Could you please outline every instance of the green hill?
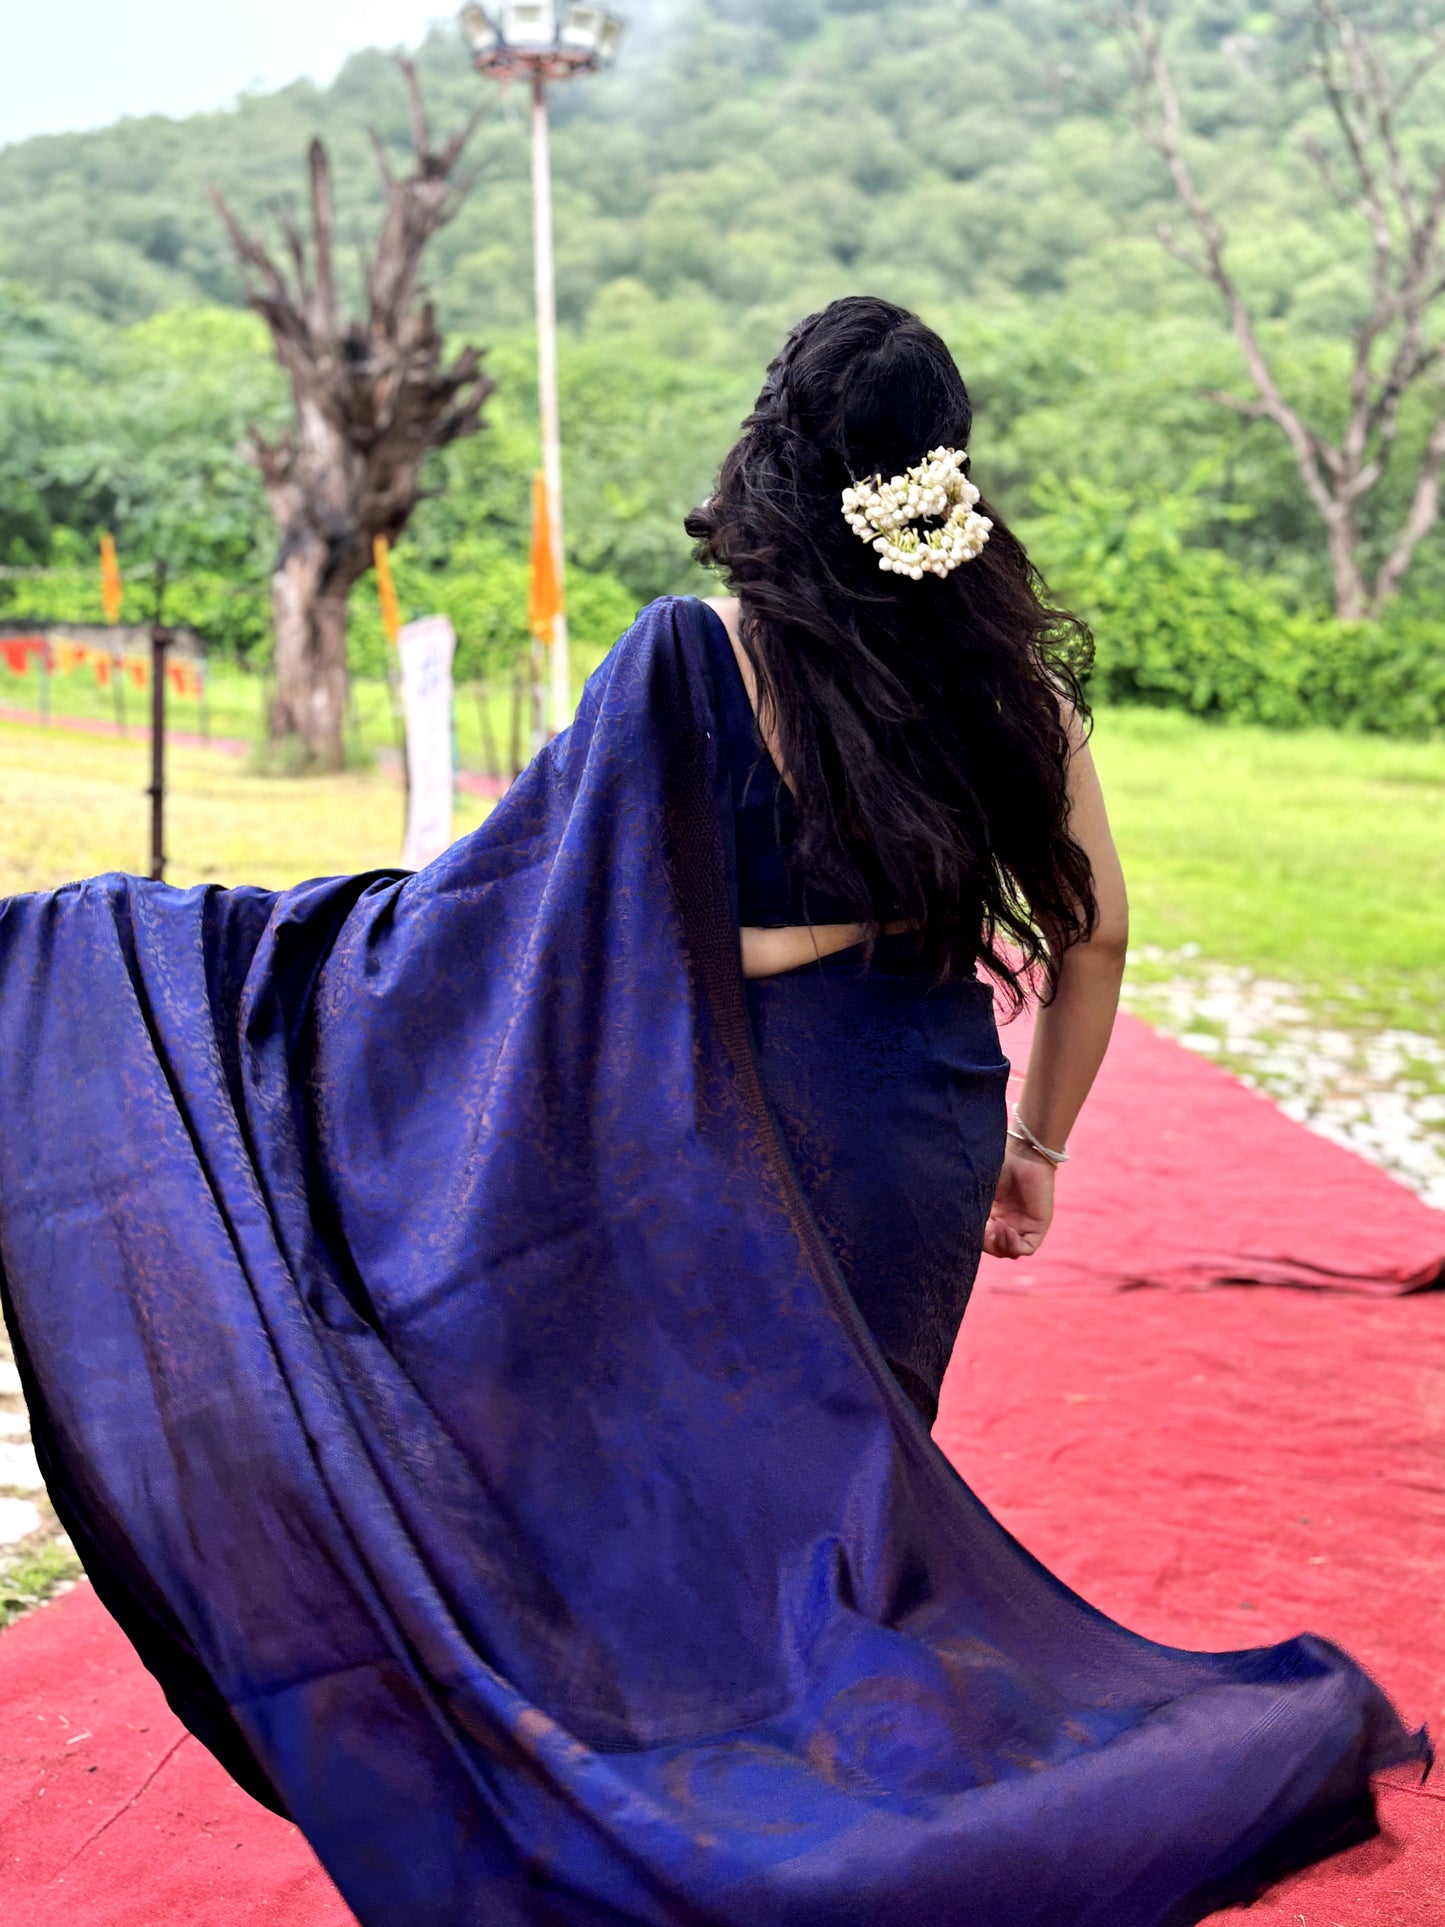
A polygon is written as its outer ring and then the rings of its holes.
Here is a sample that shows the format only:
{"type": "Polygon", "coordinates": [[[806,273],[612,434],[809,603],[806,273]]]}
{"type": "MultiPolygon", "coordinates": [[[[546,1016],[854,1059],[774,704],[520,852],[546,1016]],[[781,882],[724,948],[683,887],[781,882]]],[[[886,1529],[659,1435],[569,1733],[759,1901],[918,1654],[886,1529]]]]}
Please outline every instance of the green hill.
{"type": "MultiPolygon", "coordinates": [[[[1119,91],[1115,51],[1072,0],[646,0],[614,72],[555,92],[560,311],[571,325],[651,332],[688,357],[758,359],[797,311],[861,284],[943,313],[1061,294],[1088,308],[1156,315],[1192,287],[1149,237],[1155,217],[1168,209],[1162,170],[1094,96],[1119,91]]],[[[406,133],[400,88],[384,55],[356,56],[327,91],[302,84],[185,122],[126,121],[99,133],[38,139],[0,152],[0,259],[38,292],[122,322],[183,302],[236,300],[237,282],[205,189],[215,183],[251,218],[298,189],[298,155],[317,130],[332,144],[344,205],[363,223],[379,206],[367,126],[400,146],[406,133]]],[[[1194,0],[1178,36],[1204,150],[1227,212],[1244,215],[1252,281],[1273,312],[1312,332],[1336,327],[1361,287],[1339,267],[1342,253],[1358,254],[1343,220],[1323,222],[1307,164],[1291,151],[1299,97],[1273,83],[1279,50],[1273,13],[1230,0],[1194,0]]],[[[437,285],[453,325],[486,332],[527,324],[530,294],[524,102],[515,94],[493,112],[474,150],[485,171],[476,195],[437,249],[437,285]]],[[[491,89],[470,72],[455,36],[437,33],[421,56],[437,119],[460,119],[491,89]]]]}

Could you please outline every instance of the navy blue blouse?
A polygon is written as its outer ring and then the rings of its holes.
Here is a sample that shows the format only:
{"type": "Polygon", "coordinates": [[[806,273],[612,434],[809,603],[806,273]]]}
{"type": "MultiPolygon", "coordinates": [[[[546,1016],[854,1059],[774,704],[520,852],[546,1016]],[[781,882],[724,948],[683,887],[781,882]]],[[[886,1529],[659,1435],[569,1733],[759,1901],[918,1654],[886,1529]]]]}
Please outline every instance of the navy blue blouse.
{"type": "Polygon", "coordinates": [[[795,805],[762,739],[726,626],[716,611],[707,605],[707,637],[719,712],[720,756],[732,790],[740,925],[759,928],[855,922],[857,912],[801,877],[791,859],[798,826],[795,805]]]}

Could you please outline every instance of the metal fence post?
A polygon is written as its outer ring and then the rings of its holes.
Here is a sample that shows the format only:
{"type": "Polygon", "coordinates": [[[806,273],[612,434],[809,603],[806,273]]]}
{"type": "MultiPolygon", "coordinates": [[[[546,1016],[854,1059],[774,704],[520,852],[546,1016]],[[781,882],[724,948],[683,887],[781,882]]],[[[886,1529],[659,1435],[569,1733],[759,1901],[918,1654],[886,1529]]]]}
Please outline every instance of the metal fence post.
{"type": "Polygon", "coordinates": [[[166,574],[165,562],[156,565],[155,616],[151,632],[151,784],[148,792],[151,800],[150,875],[152,880],[163,881],[165,868],[164,833],[166,697],[165,689],[167,652],[170,638],[162,623],[166,574]]]}

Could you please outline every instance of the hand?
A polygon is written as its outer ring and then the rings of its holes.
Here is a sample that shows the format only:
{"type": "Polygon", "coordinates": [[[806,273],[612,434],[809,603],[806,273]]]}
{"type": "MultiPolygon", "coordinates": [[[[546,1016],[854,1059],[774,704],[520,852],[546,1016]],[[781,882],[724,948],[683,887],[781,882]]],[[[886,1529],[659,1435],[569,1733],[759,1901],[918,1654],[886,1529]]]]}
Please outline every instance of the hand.
{"type": "Polygon", "coordinates": [[[1054,1166],[1027,1148],[1010,1139],[984,1235],[984,1250],[991,1256],[1014,1260],[1035,1254],[1051,1223],[1056,1172],[1054,1166]]]}

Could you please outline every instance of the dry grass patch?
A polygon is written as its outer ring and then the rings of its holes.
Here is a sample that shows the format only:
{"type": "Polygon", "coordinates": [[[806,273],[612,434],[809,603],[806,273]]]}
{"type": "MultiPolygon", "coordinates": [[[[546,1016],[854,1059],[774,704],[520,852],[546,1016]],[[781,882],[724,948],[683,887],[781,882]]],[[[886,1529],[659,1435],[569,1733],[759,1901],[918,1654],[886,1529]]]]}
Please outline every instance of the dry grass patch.
{"type": "MultiPolygon", "coordinates": [[[[255,776],[236,755],[200,749],[174,749],[168,759],[168,880],[182,886],[211,882],[284,887],[311,876],[353,872],[396,864],[402,837],[403,795],[398,776],[384,770],[290,779],[255,776]]],[[[149,750],[145,744],[51,728],[0,723],[0,895],[47,888],[108,870],[143,872],[149,867],[149,750]]],[[[458,836],[475,826],[488,808],[484,800],[464,796],[454,818],[458,836]]]]}

